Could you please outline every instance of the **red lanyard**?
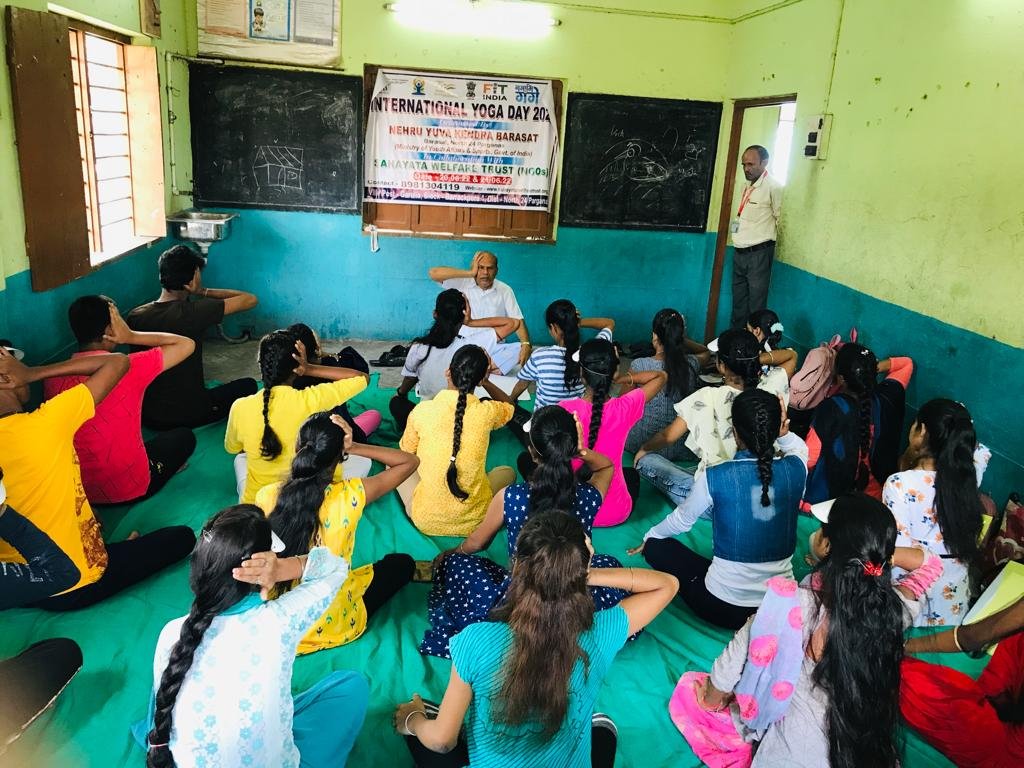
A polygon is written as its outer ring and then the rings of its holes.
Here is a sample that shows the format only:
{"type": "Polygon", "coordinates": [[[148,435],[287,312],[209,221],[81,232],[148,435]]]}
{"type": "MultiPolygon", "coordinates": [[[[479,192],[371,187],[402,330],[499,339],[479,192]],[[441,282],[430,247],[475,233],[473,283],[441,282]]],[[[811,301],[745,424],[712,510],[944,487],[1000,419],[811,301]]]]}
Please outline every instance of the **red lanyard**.
{"type": "MultiPolygon", "coordinates": [[[[741,216],[744,208],[751,196],[756,182],[750,184],[743,194],[737,213],[737,217],[741,216]]],[[[758,181],[762,179],[767,175],[767,171],[764,171],[758,181]]]]}

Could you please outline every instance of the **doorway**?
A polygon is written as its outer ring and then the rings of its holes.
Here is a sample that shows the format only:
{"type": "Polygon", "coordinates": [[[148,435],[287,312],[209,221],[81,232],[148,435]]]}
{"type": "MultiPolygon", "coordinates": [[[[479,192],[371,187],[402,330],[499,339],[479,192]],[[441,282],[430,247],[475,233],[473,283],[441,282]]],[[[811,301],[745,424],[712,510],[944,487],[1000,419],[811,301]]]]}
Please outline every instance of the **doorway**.
{"type": "Polygon", "coordinates": [[[745,182],[739,162],[741,152],[748,146],[758,144],[766,147],[770,156],[768,170],[784,186],[788,179],[795,128],[796,93],[781,96],[735,100],[734,105],[726,165],[726,173],[720,208],[711,283],[709,293],[704,338],[705,342],[715,337],[723,276],[726,250],[729,240],[731,220],[740,200],[745,182]]]}

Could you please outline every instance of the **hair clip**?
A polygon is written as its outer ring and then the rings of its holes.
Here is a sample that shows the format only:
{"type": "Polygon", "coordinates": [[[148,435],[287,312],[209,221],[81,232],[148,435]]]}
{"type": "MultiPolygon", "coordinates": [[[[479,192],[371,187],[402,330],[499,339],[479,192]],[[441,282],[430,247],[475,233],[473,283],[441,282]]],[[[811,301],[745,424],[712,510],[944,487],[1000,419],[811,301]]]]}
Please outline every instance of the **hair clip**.
{"type": "Polygon", "coordinates": [[[529,433],[531,429],[531,427],[532,419],[527,421],[523,424],[521,428],[524,433],[529,433]]]}
{"type": "Polygon", "coordinates": [[[211,529],[205,529],[202,532],[202,536],[203,540],[207,543],[211,542],[213,538],[211,529]]]}
{"type": "Polygon", "coordinates": [[[456,456],[454,455],[453,454],[450,458],[450,462],[455,462],[456,460],[456,456]]]}
{"type": "Polygon", "coordinates": [[[572,355],[571,358],[573,361],[578,363],[580,360],[580,352],[578,348],[572,355]]]}
{"type": "Polygon", "coordinates": [[[770,331],[773,333],[782,333],[784,330],[784,326],[779,322],[775,322],[770,327],[770,331]]]}
{"type": "Polygon", "coordinates": [[[170,743],[162,743],[158,744],[148,743],[148,749],[151,750],[159,748],[168,747],[170,743]]]}
{"type": "Polygon", "coordinates": [[[867,348],[865,347],[861,349],[860,354],[865,357],[871,354],[871,351],[867,348]]]}
{"type": "Polygon", "coordinates": [[[883,565],[869,562],[865,562],[862,564],[864,574],[871,577],[877,577],[883,575],[883,565]]]}

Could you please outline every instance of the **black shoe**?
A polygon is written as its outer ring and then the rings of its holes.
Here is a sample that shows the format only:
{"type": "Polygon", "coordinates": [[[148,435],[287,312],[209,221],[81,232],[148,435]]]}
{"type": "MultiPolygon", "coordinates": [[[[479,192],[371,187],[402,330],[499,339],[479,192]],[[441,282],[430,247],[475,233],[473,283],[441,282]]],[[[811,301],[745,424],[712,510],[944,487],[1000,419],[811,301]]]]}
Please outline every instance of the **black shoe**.
{"type": "Polygon", "coordinates": [[[591,763],[594,768],[613,768],[614,764],[617,745],[617,729],[611,718],[603,713],[594,713],[592,717],[592,759],[591,763]]]}
{"type": "Polygon", "coordinates": [[[50,706],[82,667],[82,653],[78,645],[72,640],[64,638],[43,640],[31,646],[17,656],[0,662],[0,690],[5,692],[0,699],[0,755],[37,718],[50,706]]]}

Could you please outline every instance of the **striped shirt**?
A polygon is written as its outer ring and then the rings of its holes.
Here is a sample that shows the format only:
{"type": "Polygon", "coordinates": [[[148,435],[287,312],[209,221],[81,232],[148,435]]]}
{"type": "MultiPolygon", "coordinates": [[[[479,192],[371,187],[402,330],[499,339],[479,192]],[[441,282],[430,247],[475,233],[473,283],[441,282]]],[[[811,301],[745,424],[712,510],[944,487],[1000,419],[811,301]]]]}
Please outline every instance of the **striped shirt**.
{"type": "Polygon", "coordinates": [[[579,635],[579,644],[587,655],[589,666],[586,670],[582,661],[577,659],[570,676],[567,714],[561,726],[549,739],[544,739],[540,723],[516,725],[495,722],[492,706],[496,694],[500,693],[506,659],[512,648],[512,632],[506,623],[484,622],[471,625],[450,640],[453,667],[473,691],[467,722],[467,737],[471,767],[476,768],[589,768],[591,764],[591,721],[596,700],[606,674],[620,648],[625,644],[628,634],[628,618],[621,605],[595,613],[592,628],[579,635]]]}
{"type": "MultiPolygon", "coordinates": [[[[584,387],[581,380],[577,386],[566,388],[564,380],[565,370],[565,348],[561,346],[549,346],[536,349],[518,374],[520,380],[536,382],[535,409],[550,405],[557,405],[560,401],[583,397],[584,387]]],[[[595,338],[612,341],[612,328],[603,328],[595,338]]]]}

